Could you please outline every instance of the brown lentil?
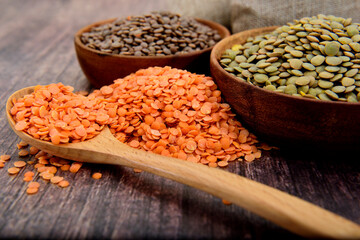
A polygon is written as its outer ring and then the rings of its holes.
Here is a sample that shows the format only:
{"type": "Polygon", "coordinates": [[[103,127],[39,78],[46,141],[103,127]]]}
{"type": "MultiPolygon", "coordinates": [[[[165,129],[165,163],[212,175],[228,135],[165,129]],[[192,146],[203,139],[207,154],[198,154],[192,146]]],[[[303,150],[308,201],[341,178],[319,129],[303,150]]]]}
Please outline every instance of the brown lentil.
{"type": "Polygon", "coordinates": [[[124,55],[147,56],[153,56],[176,55],[204,49],[212,46],[221,39],[220,35],[214,30],[209,27],[198,22],[194,19],[189,17],[183,17],[177,14],[166,12],[154,12],[154,13],[138,16],[129,16],[123,19],[118,19],[111,23],[95,27],[88,32],[82,33],[81,40],[85,46],[107,53],[124,55]]]}

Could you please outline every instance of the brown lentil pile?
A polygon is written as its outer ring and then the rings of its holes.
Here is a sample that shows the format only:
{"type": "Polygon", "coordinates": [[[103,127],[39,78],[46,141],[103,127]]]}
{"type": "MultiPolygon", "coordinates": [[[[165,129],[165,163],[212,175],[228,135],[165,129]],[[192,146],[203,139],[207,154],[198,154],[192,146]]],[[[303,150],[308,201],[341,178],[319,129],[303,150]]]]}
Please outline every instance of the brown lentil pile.
{"type": "Polygon", "coordinates": [[[130,16],[124,19],[118,19],[111,23],[92,28],[90,32],[83,33],[80,40],[88,47],[104,52],[114,54],[141,56],[153,56],[176,55],[204,49],[212,46],[221,39],[220,35],[214,30],[190,17],[183,17],[177,14],[166,12],[158,12],[140,16],[130,16]]]}
{"type": "Polygon", "coordinates": [[[306,17],[283,26],[270,33],[248,38],[245,44],[237,44],[225,51],[221,58],[220,62],[224,69],[244,81],[271,91],[314,99],[330,101],[355,102],[360,102],[360,24],[352,22],[351,18],[345,19],[340,17],[320,15],[314,17],[306,17]]]}

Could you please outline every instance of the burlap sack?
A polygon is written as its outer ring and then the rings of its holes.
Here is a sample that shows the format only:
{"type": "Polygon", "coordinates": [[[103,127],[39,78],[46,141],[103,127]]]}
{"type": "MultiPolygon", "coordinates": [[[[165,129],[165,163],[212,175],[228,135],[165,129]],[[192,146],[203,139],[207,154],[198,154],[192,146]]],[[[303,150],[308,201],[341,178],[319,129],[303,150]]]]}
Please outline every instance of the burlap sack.
{"type": "Polygon", "coordinates": [[[345,18],[352,18],[354,22],[360,23],[360,16],[359,12],[360,8],[360,0],[232,0],[230,8],[231,10],[231,31],[234,33],[249,29],[262,27],[266,26],[283,25],[295,19],[299,19],[305,17],[314,16],[318,14],[332,15],[345,18]]]}
{"type": "Polygon", "coordinates": [[[222,24],[230,29],[230,4],[231,0],[169,0],[165,3],[167,4],[167,9],[174,12],[181,14],[183,16],[188,16],[205,19],[211,20],[222,24]]]}

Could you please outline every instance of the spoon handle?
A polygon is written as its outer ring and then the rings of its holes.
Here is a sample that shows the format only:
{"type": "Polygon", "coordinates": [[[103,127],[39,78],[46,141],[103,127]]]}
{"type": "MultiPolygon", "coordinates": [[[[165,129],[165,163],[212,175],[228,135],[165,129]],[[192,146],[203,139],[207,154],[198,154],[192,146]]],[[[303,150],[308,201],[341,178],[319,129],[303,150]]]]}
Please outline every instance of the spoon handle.
{"type": "Polygon", "coordinates": [[[114,140],[109,130],[92,140],[87,144],[86,151],[78,151],[79,154],[78,159],[85,157],[84,161],[94,163],[123,165],[139,169],[185,184],[209,193],[220,198],[225,199],[265,218],[290,231],[306,237],[324,238],[353,239],[360,238],[360,226],[357,224],[322,208],[276,189],[229,172],[223,170],[211,168],[200,164],[167,157],[138,150],[114,140]]]}

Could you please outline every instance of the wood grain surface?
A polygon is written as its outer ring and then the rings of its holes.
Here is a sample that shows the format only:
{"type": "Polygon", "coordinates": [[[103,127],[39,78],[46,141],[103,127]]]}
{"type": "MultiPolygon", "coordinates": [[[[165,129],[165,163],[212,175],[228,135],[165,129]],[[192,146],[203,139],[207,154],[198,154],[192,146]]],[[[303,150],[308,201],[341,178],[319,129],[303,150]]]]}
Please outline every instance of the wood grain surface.
{"type": "MultiPolygon", "coordinates": [[[[151,1],[147,0],[117,1],[113,0],[97,1],[93,0],[53,1],[38,0],[34,1],[2,0],[0,5],[0,154],[9,154],[13,156],[0,171],[0,238],[57,239],[137,239],[141,238],[184,239],[229,239],[302,239],[257,216],[234,205],[225,205],[217,198],[200,191],[148,173],[134,173],[132,169],[124,167],[87,164],[76,174],[66,172],[61,174],[71,182],[69,188],[63,189],[40,180],[41,187],[38,194],[29,196],[25,193],[26,185],[22,180],[22,173],[32,167],[28,166],[16,176],[8,176],[7,169],[18,159],[16,144],[20,141],[7,124],[5,116],[5,101],[16,90],[28,86],[58,82],[74,86],[76,90],[90,90],[91,88],[80,68],[76,59],[73,43],[73,37],[76,31],[87,24],[103,19],[123,16],[170,8],[171,1],[151,1]],[[102,172],[104,177],[98,181],[91,178],[92,172],[102,172]]],[[[314,149],[282,149],[265,152],[260,160],[251,163],[241,162],[234,163],[224,170],[238,174],[287,192],[334,212],[355,222],[360,224],[360,163],[357,149],[349,153],[339,152],[319,152],[314,149]]]]}

